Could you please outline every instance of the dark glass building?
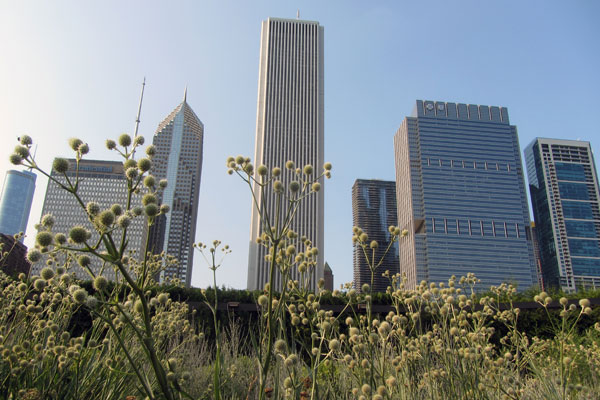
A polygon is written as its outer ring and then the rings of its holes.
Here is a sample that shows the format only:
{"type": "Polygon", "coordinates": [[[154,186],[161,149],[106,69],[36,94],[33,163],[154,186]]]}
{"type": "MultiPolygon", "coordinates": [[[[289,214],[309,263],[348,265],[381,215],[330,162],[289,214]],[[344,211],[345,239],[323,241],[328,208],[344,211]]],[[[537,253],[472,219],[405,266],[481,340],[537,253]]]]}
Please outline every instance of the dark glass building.
{"type": "Polygon", "coordinates": [[[599,288],[600,284],[600,217],[598,180],[590,143],[582,141],[536,138],[525,150],[534,218],[538,235],[543,278],[545,285],[559,287],[566,291],[573,292],[579,287],[599,288]]]}
{"type": "Polygon", "coordinates": [[[423,280],[430,282],[444,282],[453,275],[459,277],[472,272],[482,281],[477,290],[488,290],[490,286],[505,282],[517,284],[520,291],[537,284],[537,278],[532,243],[528,233],[530,221],[516,126],[510,125],[507,109],[502,107],[417,100],[413,116],[405,118],[395,137],[398,225],[412,233],[400,241],[400,270],[406,273],[409,287],[413,287],[423,280]]]}
{"type": "MultiPolygon", "coordinates": [[[[375,240],[379,245],[375,252],[375,260],[376,264],[385,254],[382,264],[375,270],[372,291],[385,291],[390,283],[389,278],[381,276],[387,269],[392,275],[399,272],[399,263],[398,242],[394,243],[386,255],[385,252],[391,241],[389,226],[397,224],[396,198],[396,184],[392,181],[357,179],[353,185],[352,192],[353,225],[361,228],[368,236],[370,241],[375,240]]],[[[371,284],[371,271],[361,247],[355,245],[353,257],[354,277],[354,287],[359,291],[364,283],[371,284]]],[[[372,256],[372,251],[368,250],[367,255],[372,256]]]]}
{"type": "Polygon", "coordinates": [[[4,182],[0,204],[0,232],[9,235],[14,235],[26,231],[29,216],[35,189],[36,176],[33,172],[25,171],[9,170],[6,174],[4,182]]]}

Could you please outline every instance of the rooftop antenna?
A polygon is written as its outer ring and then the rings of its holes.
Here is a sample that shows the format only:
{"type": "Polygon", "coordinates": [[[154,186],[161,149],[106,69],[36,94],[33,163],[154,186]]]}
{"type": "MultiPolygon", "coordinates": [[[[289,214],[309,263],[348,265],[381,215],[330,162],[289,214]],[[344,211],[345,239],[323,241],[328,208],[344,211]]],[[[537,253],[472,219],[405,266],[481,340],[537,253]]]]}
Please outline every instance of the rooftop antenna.
{"type": "Polygon", "coordinates": [[[184,91],[184,95],[183,102],[186,102],[187,96],[187,86],[186,84],[184,91]]]}
{"type": "Polygon", "coordinates": [[[297,9],[297,13],[296,18],[298,21],[299,17],[299,9],[297,9]]]}
{"type": "MultiPolygon", "coordinates": [[[[137,116],[135,121],[134,138],[137,137],[138,133],[139,125],[140,121],[140,117],[143,99],[144,90],[145,86],[145,76],[143,82],[142,86],[140,99],[137,116]]],[[[134,158],[135,153],[135,149],[134,149],[132,154],[132,158],[134,158]]]]}

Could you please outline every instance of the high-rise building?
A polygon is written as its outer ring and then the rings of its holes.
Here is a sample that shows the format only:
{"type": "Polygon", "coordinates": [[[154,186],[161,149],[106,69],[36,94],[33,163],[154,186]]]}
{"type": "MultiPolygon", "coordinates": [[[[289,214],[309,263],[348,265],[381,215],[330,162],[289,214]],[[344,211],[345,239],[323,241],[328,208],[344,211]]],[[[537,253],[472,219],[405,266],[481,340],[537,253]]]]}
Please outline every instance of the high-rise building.
{"type": "MultiPolygon", "coordinates": [[[[391,235],[388,229],[391,225],[395,226],[398,221],[396,205],[396,185],[394,181],[356,179],[352,189],[352,200],[353,224],[363,230],[368,236],[370,241],[374,240],[378,242],[378,247],[375,251],[375,263],[384,258],[380,266],[374,271],[372,291],[384,292],[390,284],[389,278],[381,276],[387,269],[392,276],[400,271],[398,242],[393,243],[386,255],[385,251],[391,243],[391,235]]],[[[371,270],[365,256],[369,257],[372,263],[372,250],[368,250],[366,256],[360,246],[355,246],[353,255],[354,277],[354,287],[360,290],[364,283],[371,285],[371,270]]]]}
{"type": "Polygon", "coordinates": [[[0,233],[14,235],[21,232],[25,233],[28,221],[35,188],[36,175],[32,172],[26,171],[9,170],[6,174],[4,182],[0,204],[0,233]]]}
{"type": "Polygon", "coordinates": [[[582,141],[536,138],[525,150],[532,205],[540,249],[543,279],[546,286],[559,287],[570,293],[580,287],[600,288],[600,194],[597,174],[590,143],[582,141]]]}
{"type": "MultiPolygon", "coordinates": [[[[79,161],[79,169],[76,173],[76,159],[68,159],[70,169],[65,173],[72,183],[78,173],[79,180],[77,193],[85,204],[92,201],[97,203],[102,211],[108,209],[114,204],[118,204],[125,208],[127,201],[127,182],[123,169],[123,163],[114,161],[94,160],[83,159],[79,161]]],[[[99,238],[88,216],[74,196],[63,189],[52,180],[48,181],[42,212],[42,215],[49,214],[54,215],[55,223],[52,229],[54,233],[64,233],[68,235],[71,228],[75,226],[84,226],[93,234],[88,242],[92,243],[99,238]]],[[[139,258],[144,239],[145,218],[141,216],[132,219],[131,223],[127,229],[128,249],[134,252],[132,256],[139,258]]],[[[91,269],[97,274],[101,271],[102,275],[111,280],[115,279],[115,272],[110,265],[103,266],[99,259],[92,257],[91,269]]],[[[77,277],[84,280],[90,279],[90,275],[79,266],[74,265],[71,271],[76,273],[77,277]]],[[[64,175],[53,170],[50,175],[61,183],[66,185],[67,181],[64,175]]],[[[32,273],[37,274],[45,265],[42,261],[32,265],[32,273]]],[[[133,205],[141,205],[141,196],[134,194],[133,205]]],[[[118,241],[121,237],[121,229],[116,229],[113,234],[118,241]]]]}
{"type": "MultiPolygon", "coordinates": [[[[262,165],[283,167],[289,159],[299,166],[311,164],[316,172],[322,170],[324,157],[324,86],[323,29],[318,22],[271,18],[262,23],[260,59],[258,86],[257,119],[254,165],[262,165]]],[[[317,266],[310,285],[315,289],[319,279],[323,277],[324,210],[324,195],[322,190],[302,201],[290,229],[310,239],[319,250],[317,266]]],[[[256,244],[256,239],[263,233],[258,210],[252,207],[248,277],[248,289],[262,289],[269,280],[269,264],[265,261],[266,249],[256,244]]],[[[266,203],[264,210],[271,216],[276,215],[273,191],[269,191],[257,201],[266,203]]],[[[282,171],[281,179],[285,185],[291,181],[293,174],[288,171],[282,171]]],[[[276,275],[274,285],[281,287],[281,277],[276,275]]]]}
{"type": "Polygon", "coordinates": [[[163,281],[168,278],[177,278],[187,286],[190,286],[193,263],[193,245],[195,238],[203,153],[203,144],[204,126],[187,102],[187,89],[183,100],[159,125],[154,136],[153,141],[156,151],[151,172],[157,179],[168,179],[168,184],[162,194],[161,203],[170,206],[170,212],[158,218],[150,232],[151,250],[155,253],[164,252],[178,259],[177,266],[169,267],[162,272],[159,280],[163,281]]]}
{"type": "Polygon", "coordinates": [[[421,281],[442,282],[454,275],[458,277],[473,273],[481,280],[478,290],[488,290],[490,286],[505,282],[517,284],[520,291],[530,287],[537,283],[532,243],[527,233],[530,221],[516,126],[510,125],[507,109],[502,107],[417,100],[414,115],[405,119],[395,136],[398,225],[411,233],[400,241],[400,267],[408,278],[408,285],[413,287],[421,281]]]}

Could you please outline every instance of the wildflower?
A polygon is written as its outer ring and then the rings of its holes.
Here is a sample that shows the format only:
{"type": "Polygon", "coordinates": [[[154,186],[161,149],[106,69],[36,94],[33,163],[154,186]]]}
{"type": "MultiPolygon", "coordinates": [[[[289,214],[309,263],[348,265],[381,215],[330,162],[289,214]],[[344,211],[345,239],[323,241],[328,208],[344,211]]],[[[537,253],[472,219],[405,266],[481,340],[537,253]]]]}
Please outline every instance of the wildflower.
{"type": "Polygon", "coordinates": [[[86,302],[88,295],[85,289],[80,288],[76,290],[71,294],[76,302],[82,304],[86,302]]]}
{"type": "Polygon", "coordinates": [[[93,286],[96,290],[101,291],[102,291],[107,288],[108,284],[108,281],[104,276],[100,275],[96,277],[93,282],[93,286]]]}
{"type": "Polygon", "coordinates": [[[145,206],[149,204],[155,204],[157,203],[157,199],[156,196],[150,193],[146,193],[142,198],[142,204],[145,206]]]}
{"type": "Polygon", "coordinates": [[[40,291],[44,289],[46,285],[46,281],[43,279],[36,279],[34,282],[34,288],[38,291],[40,291]]]}
{"type": "Polygon", "coordinates": [[[140,158],[142,159],[138,160],[137,165],[140,171],[145,172],[149,171],[151,169],[152,163],[150,159],[146,158],[140,158]]]}
{"type": "Polygon", "coordinates": [[[84,268],[89,266],[91,263],[91,259],[89,256],[85,255],[82,255],[78,257],[77,261],[80,266],[84,267],[84,268]]]}
{"type": "Polygon", "coordinates": [[[128,227],[129,226],[131,222],[131,218],[127,215],[122,215],[117,219],[117,223],[119,226],[120,227],[124,229],[128,227]]]}
{"type": "Polygon", "coordinates": [[[283,183],[280,181],[278,180],[273,183],[273,188],[276,193],[281,193],[283,190],[283,183]]]}
{"type": "Polygon", "coordinates": [[[19,154],[13,153],[9,156],[9,161],[14,165],[19,165],[21,164],[23,159],[19,154]]]}
{"type": "Polygon", "coordinates": [[[143,208],[139,206],[137,206],[133,208],[132,211],[135,216],[140,216],[143,212],[143,208]]]}
{"type": "Polygon", "coordinates": [[[159,186],[161,189],[165,189],[167,187],[168,183],[169,182],[165,179],[161,179],[159,182],[159,186]]]}
{"type": "Polygon", "coordinates": [[[114,222],[115,218],[115,214],[111,211],[110,210],[106,210],[99,214],[98,218],[98,222],[102,225],[106,227],[107,227],[111,226],[114,222]]]}
{"type": "Polygon", "coordinates": [[[40,275],[43,279],[47,281],[53,278],[55,274],[54,270],[48,267],[44,267],[40,272],[40,275]]]}
{"type": "Polygon", "coordinates": [[[340,342],[336,339],[331,339],[329,342],[329,348],[333,351],[337,351],[339,350],[341,346],[340,342]]]}
{"type": "Polygon", "coordinates": [[[84,143],[79,139],[77,138],[70,138],[69,141],[69,145],[73,151],[78,151],[80,145],[84,143]]]}
{"type": "Polygon", "coordinates": [[[32,249],[28,251],[27,255],[27,259],[32,263],[34,263],[40,260],[42,256],[41,252],[39,250],[35,249],[32,249]]]}
{"type": "Polygon", "coordinates": [[[312,165],[308,164],[306,166],[305,164],[303,171],[305,175],[311,175],[313,173],[313,169],[312,165]]]}
{"type": "Polygon", "coordinates": [[[149,175],[145,177],[143,183],[145,187],[151,188],[155,186],[155,180],[154,176],[150,175],[149,175]]]}
{"type": "Polygon", "coordinates": [[[21,158],[25,159],[30,155],[29,150],[27,147],[21,146],[19,145],[15,147],[14,152],[14,153],[19,155],[21,158]]]}
{"type": "Polygon", "coordinates": [[[281,169],[278,167],[274,167],[272,170],[272,174],[274,177],[278,177],[281,173],[281,169]]]}
{"type": "Polygon", "coordinates": [[[88,233],[89,233],[87,229],[81,226],[75,226],[70,230],[69,235],[70,239],[74,241],[72,242],[79,243],[83,243],[88,237],[88,233]]]}
{"type": "Polygon", "coordinates": [[[377,249],[378,247],[378,242],[374,240],[372,242],[371,240],[370,247],[372,249],[377,249]]]}
{"type": "Polygon", "coordinates": [[[60,245],[64,244],[65,243],[67,239],[65,234],[63,233],[57,233],[54,237],[55,242],[60,245]]]}
{"type": "Polygon", "coordinates": [[[167,214],[170,210],[170,206],[166,204],[162,204],[160,207],[160,213],[163,214],[167,214]]]}
{"type": "Polygon", "coordinates": [[[579,305],[583,308],[590,307],[591,304],[589,300],[584,298],[579,300],[579,305]]]}
{"type": "Polygon", "coordinates": [[[279,353],[284,353],[286,349],[286,343],[283,339],[279,339],[275,342],[274,346],[275,350],[279,353]]]}
{"type": "Polygon", "coordinates": [[[314,182],[316,183],[313,183],[312,187],[312,191],[315,192],[319,192],[321,188],[321,184],[318,182],[314,182]]]}
{"type": "Polygon", "coordinates": [[[257,172],[259,176],[265,176],[268,172],[268,168],[264,165],[260,165],[257,169],[257,172]]]}
{"type": "Polygon", "coordinates": [[[149,217],[153,217],[155,216],[159,213],[159,209],[157,205],[153,203],[149,203],[151,204],[146,205],[145,210],[144,210],[147,216],[148,215],[149,217]]]}
{"type": "Polygon", "coordinates": [[[107,149],[112,150],[116,147],[116,142],[113,140],[108,139],[105,143],[107,149]]]}
{"type": "Polygon", "coordinates": [[[128,134],[124,133],[119,136],[118,141],[119,145],[126,147],[130,145],[132,141],[131,137],[128,134]]]}
{"type": "Polygon", "coordinates": [[[132,180],[138,177],[138,169],[134,167],[131,167],[126,169],[125,174],[128,179],[132,180]]]}
{"type": "Polygon", "coordinates": [[[18,138],[21,144],[25,146],[31,145],[32,143],[33,142],[31,137],[27,135],[23,135],[18,138]]]}
{"type": "Polygon", "coordinates": [[[295,181],[293,181],[289,183],[289,188],[292,193],[296,193],[300,189],[300,185],[299,182],[295,181]]]}
{"type": "Polygon", "coordinates": [[[154,145],[149,145],[146,149],[146,155],[151,158],[156,154],[156,149],[154,145]]]}
{"type": "Polygon", "coordinates": [[[86,206],[86,209],[88,213],[92,216],[96,216],[100,211],[100,207],[98,203],[94,202],[88,202],[86,206]]]}
{"type": "Polygon", "coordinates": [[[289,160],[288,160],[285,165],[287,169],[291,170],[295,169],[295,165],[293,161],[289,160]]]}
{"type": "Polygon", "coordinates": [[[88,153],[89,151],[89,146],[87,143],[83,143],[81,144],[80,144],[77,150],[80,154],[84,155],[88,153]]]}
{"type": "Polygon", "coordinates": [[[119,216],[123,213],[123,209],[121,205],[117,204],[113,204],[110,209],[115,215],[115,216],[119,216]]]}
{"type": "Polygon", "coordinates": [[[161,293],[157,298],[158,302],[163,305],[167,303],[168,299],[168,294],[164,293],[161,293]]]}
{"type": "Polygon", "coordinates": [[[41,231],[43,232],[39,232],[36,236],[36,241],[40,246],[45,247],[49,246],[53,241],[53,237],[51,233],[46,231],[41,231]]]}
{"type": "Polygon", "coordinates": [[[367,384],[364,384],[361,388],[361,392],[365,395],[369,395],[371,391],[371,386],[367,384]]]}

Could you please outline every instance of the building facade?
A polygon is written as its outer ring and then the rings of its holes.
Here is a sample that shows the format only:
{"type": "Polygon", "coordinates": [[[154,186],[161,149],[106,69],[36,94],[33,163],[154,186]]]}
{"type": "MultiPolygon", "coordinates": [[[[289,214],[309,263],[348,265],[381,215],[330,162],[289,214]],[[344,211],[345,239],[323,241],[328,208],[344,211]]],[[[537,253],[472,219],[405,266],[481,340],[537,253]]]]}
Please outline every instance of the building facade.
{"type": "MultiPolygon", "coordinates": [[[[69,168],[65,175],[73,182],[78,173],[79,179],[78,193],[84,204],[94,201],[99,205],[101,210],[109,209],[113,204],[118,204],[125,208],[127,201],[127,182],[121,162],[83,159],[79,161],[79,169],[77,174],[75,159],[69,159],[69,168]]],[[[55,234],[61,232],[67,235],[73,226],[84,226],[93,234],[88,242],[92,243],[99,238],[87,214],[72,194],[59,187],[55,182],[49,179],[41,215],[50,214],[55,217],[55,223],[52,230],[55,234]]],[[[127,229],[128,248],[134,258],[139,258],[145,236],[144,229],[146,224],[144,216],[140,216],[132,219],[131,223],[127,229]]],[[[102,274],[108,279],[115,280],[115,271],[109,265],[103,266],[99,260],[92,256],[92,263],[90,267],[96,274],[102,274]]],[[[71,271],[80,279],[87,280],[91,279],[89,274],[76,264],[73,265],[71,271]]],[[[37,275],[46,264],[40,261],[32,265],[32,273],[37,275]]],[[[65,176],[53,170],[51,176],[63,184],[67,184],[65,176]]],[[[141,195],[134,195],[132,205],[141,205],[141,195]]],[[[120,240],[122,231],[118,229],[113,232],[113,238],[120,240]]]]}
{"type": "Polygon", "coordinates": [[[525,150],[533,211],[538,237],[544,285],[551,287],[559,287],[568,292],[572,292],[581,287],[600,288],[600,218],[598,178],[590,143],[582,141],[536,138],[525,150]]]}
{"type": "Polygon", "coordinates": [[[516,127],[510,124],[507,109],[500,107],[417,100],[413,116],[405,118],[395,137],[398,225],[409,230],[410,234],[400,242],[400,259],[401,271],[406,273],[409,287],[413,287],[423,280],[430,282],[442,282],[454,275],[458,277],[473,273],[482,281],[477,290],[488,290],[490,286],[505,282],[517,284],[519,290],[527,289],[537,283],[532,241],[528,235],[530,222],[516,127]]]}
{"type": "MultiPolygon", "coordinates": [[[[27,226],[29,216],[35,189],[36,176],[33,172],[25,171],[10,170],[6,172],[0,203],[0,232],[9,235],[14,235],[21,232],[25,233],[27,226]]],[[[23,237],[19,240],[23,241],[23,237]]]]}
{"type": "Polygon", "coordinates": [[[170,267],[161,272],[160,281],[177,277],[185,286],[190,286],[193,263],[193,245],[195,238],[197,215],[202,167],[204,126],[187,102],[187,89],[183,101],[160,123],[153,138],[153,143],[156,149],[151,172],[157,179],[167,179],[168,183],[161,196],[161,203],[170,206],[170,212],[158,218],[150,231],[150,250],[157,254],[163,252],[177,258],[178,262],[176,266],[170,267]]]}
{"type": "Polygon", "coordinates": [[[7,256],[0,257],[0,269],[7,275],[15,277],[22,273],[29,276],[31,265],[26,256],[27,254],[27,247],[22,242],[18,240],[12,235],[6,235],[0,232],[0,251],[7,256]]]}
{"type": "MultiPolygon", "coordinates": [[[[269,167],[282,167],[281,181],[287,185],[292,179],[293,173],[282,168],[289,159],[299,166],[311,164],[315,171],[322,171],[324,156],[324,102],[323,28],[318,22],[270,18],[262,23],[260,60],[258,86],[256,139],[254,160],[256,166],[263,164],[269,167]]],[[[306,198],[301,204],[290,228],[301,236],[307,236],[319,250],[317,267],[311,279],[311,286],[316,289],[318,280],[323,277],[324,195],[322,190],[306,198]]],[[[262,289],[269,280],[269,264],[265,261],[266,249],[255,243],[262,233],[259,211],[252,205],[248,276],[248,290],[262,289]]],[[[269,189],[265,194],[265,198],[258,198],[259,204],[265,203],[264,211],[271,216],[275,215],[274,193],[269,189]]],[[[277,273],[274,285],[281,287],[281,278],[277,273]]],[[[293,277],[297,280],[297,274],[293,271],[293,277]]]]}
{"type": "MultiPolygon", "coordinates": [[[[389,278],[381,276],[387,269],[391,275],[398,273],[400,268],[398,242],[393,243],[386,255],[385,251],[391,243],[391,235],[388,229],[391,225],[395,226],[398,222],[396,199],[396,184],[392,181],[357,179],[354,184],[352,190],[352,203],[353,225],[362,229],[369,236],[369,241],[376,240],[379,246],[375,251],[375,263],[384,258],[380,266],[374,270],[372,291],[384,292],[390,284],[389,278]]],[[[356,289],[360,290],[363,284],[371,284],[371,270],[361,246],[355,246],[353,257],[354,278],[353,282],[356,289]]],[[[366,255],[373,257],[370,249],[366,255]]]]}

